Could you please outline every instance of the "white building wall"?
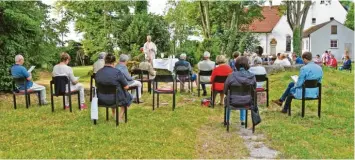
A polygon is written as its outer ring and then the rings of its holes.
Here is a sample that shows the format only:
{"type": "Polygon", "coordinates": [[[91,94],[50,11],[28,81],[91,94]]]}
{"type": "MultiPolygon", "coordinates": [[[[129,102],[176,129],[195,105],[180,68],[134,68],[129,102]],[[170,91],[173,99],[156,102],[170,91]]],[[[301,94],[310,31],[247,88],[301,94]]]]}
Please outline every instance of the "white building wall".
{"type": "Polygon", "coordinates": [[[331,49],[331,53],[335,55],[335,58],[339,61],[340,61],[345,52],[345,43],[351,43],[351,52],[349,53],[352,60],[354,57],[354,49],[353,51],[354,45],[354,31],[351,30],[339,23],[335,21],[333,21],[321,28],[311,34],[311,51],[314,57],[317,54],[323,54],[325,50],[329,49],[330,51],[331,49]],[[337,39],[338,41],[338,48],[330,48],[330,40],[332,39],[337,39]],[[337,34],[332,36],[331,31],[331,26],[333,25],[337,25],[337,34]]]}
{"type": "Polygon", "coordinates": [[[287,17],[286,16],[282,16],[279,21],[274,28],[270,36],[269,35],[269,40],[270,42],[272,38],[275,38],[277,41],[276,52],[279,53],[286,53],[286,39],[287,35],[291,36],[291,51],[289,52],[293,51],[292,42],[293,33],[287,21],[287,17]]]}

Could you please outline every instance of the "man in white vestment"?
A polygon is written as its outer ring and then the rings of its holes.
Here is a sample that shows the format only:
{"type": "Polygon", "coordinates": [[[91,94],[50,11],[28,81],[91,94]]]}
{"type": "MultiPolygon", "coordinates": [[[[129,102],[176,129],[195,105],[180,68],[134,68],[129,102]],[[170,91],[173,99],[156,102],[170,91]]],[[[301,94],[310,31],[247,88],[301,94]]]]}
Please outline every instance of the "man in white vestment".
{"type": "Polygon", "coordinates": [[[156,54],[157,52],[157,48],[155,44],[151,41],[151,37],[149,34],[147,37],[147,42],[144,44],[143,51],[145,55],[145,57],[148,57],[149,58],[149,62],[152,63],[153,59],[155,59],[156,54]]]}

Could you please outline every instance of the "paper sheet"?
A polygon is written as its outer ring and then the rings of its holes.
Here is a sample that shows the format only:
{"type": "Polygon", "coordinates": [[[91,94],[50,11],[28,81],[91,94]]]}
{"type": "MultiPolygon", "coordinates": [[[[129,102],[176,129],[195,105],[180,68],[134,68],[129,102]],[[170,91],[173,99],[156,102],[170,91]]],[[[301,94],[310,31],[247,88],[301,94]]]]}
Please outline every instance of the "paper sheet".
{"type": "Polygon", "coordinates": [[[28,69],[28,73],[30,73],[34,70],[35,66],[31,66],[29,70],[28,69]]]}
{"type": "Polygon", "coordinates": [[[292,75],[294,76],[291,76],[292,79],[296,84],[298,80],[298,76],[297,75],[292,75]]]}

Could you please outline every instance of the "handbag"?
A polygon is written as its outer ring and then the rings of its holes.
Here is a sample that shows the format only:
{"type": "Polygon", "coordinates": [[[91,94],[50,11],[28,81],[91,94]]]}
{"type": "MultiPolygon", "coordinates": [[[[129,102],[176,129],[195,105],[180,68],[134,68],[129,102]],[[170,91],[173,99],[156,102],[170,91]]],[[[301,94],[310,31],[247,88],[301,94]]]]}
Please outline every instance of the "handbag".
{"type": "Polygon", "coordinates": [[[93,94],[94,92],[94,97],[92,98],[91,107],[91,119],[94,120],[98,120],[98,99],[96,89],[96,87],[94,87],[94,91],[93,94]]]}
{"type": "Polygon", "coordinates": [[[255,107],[255,108],[251,110],[252,122],[254,126],[258,125],[261,121],[261,116],[260,118],[258,107],[255,107]]]}

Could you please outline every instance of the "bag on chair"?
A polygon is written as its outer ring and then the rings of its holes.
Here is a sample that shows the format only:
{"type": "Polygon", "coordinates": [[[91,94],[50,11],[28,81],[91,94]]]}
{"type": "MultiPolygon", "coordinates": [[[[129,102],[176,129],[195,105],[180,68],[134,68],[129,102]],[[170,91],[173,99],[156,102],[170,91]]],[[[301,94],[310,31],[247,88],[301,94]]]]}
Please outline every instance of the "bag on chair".
{"type": "Polygon", "coordinates": [[[96,87],[94,87],[94,91],[93,94],[94,92],[94,97],[92,98],[91,107],[91,119],[94,120],[98,120],[98,100],[96,92],[96,87]]]}

